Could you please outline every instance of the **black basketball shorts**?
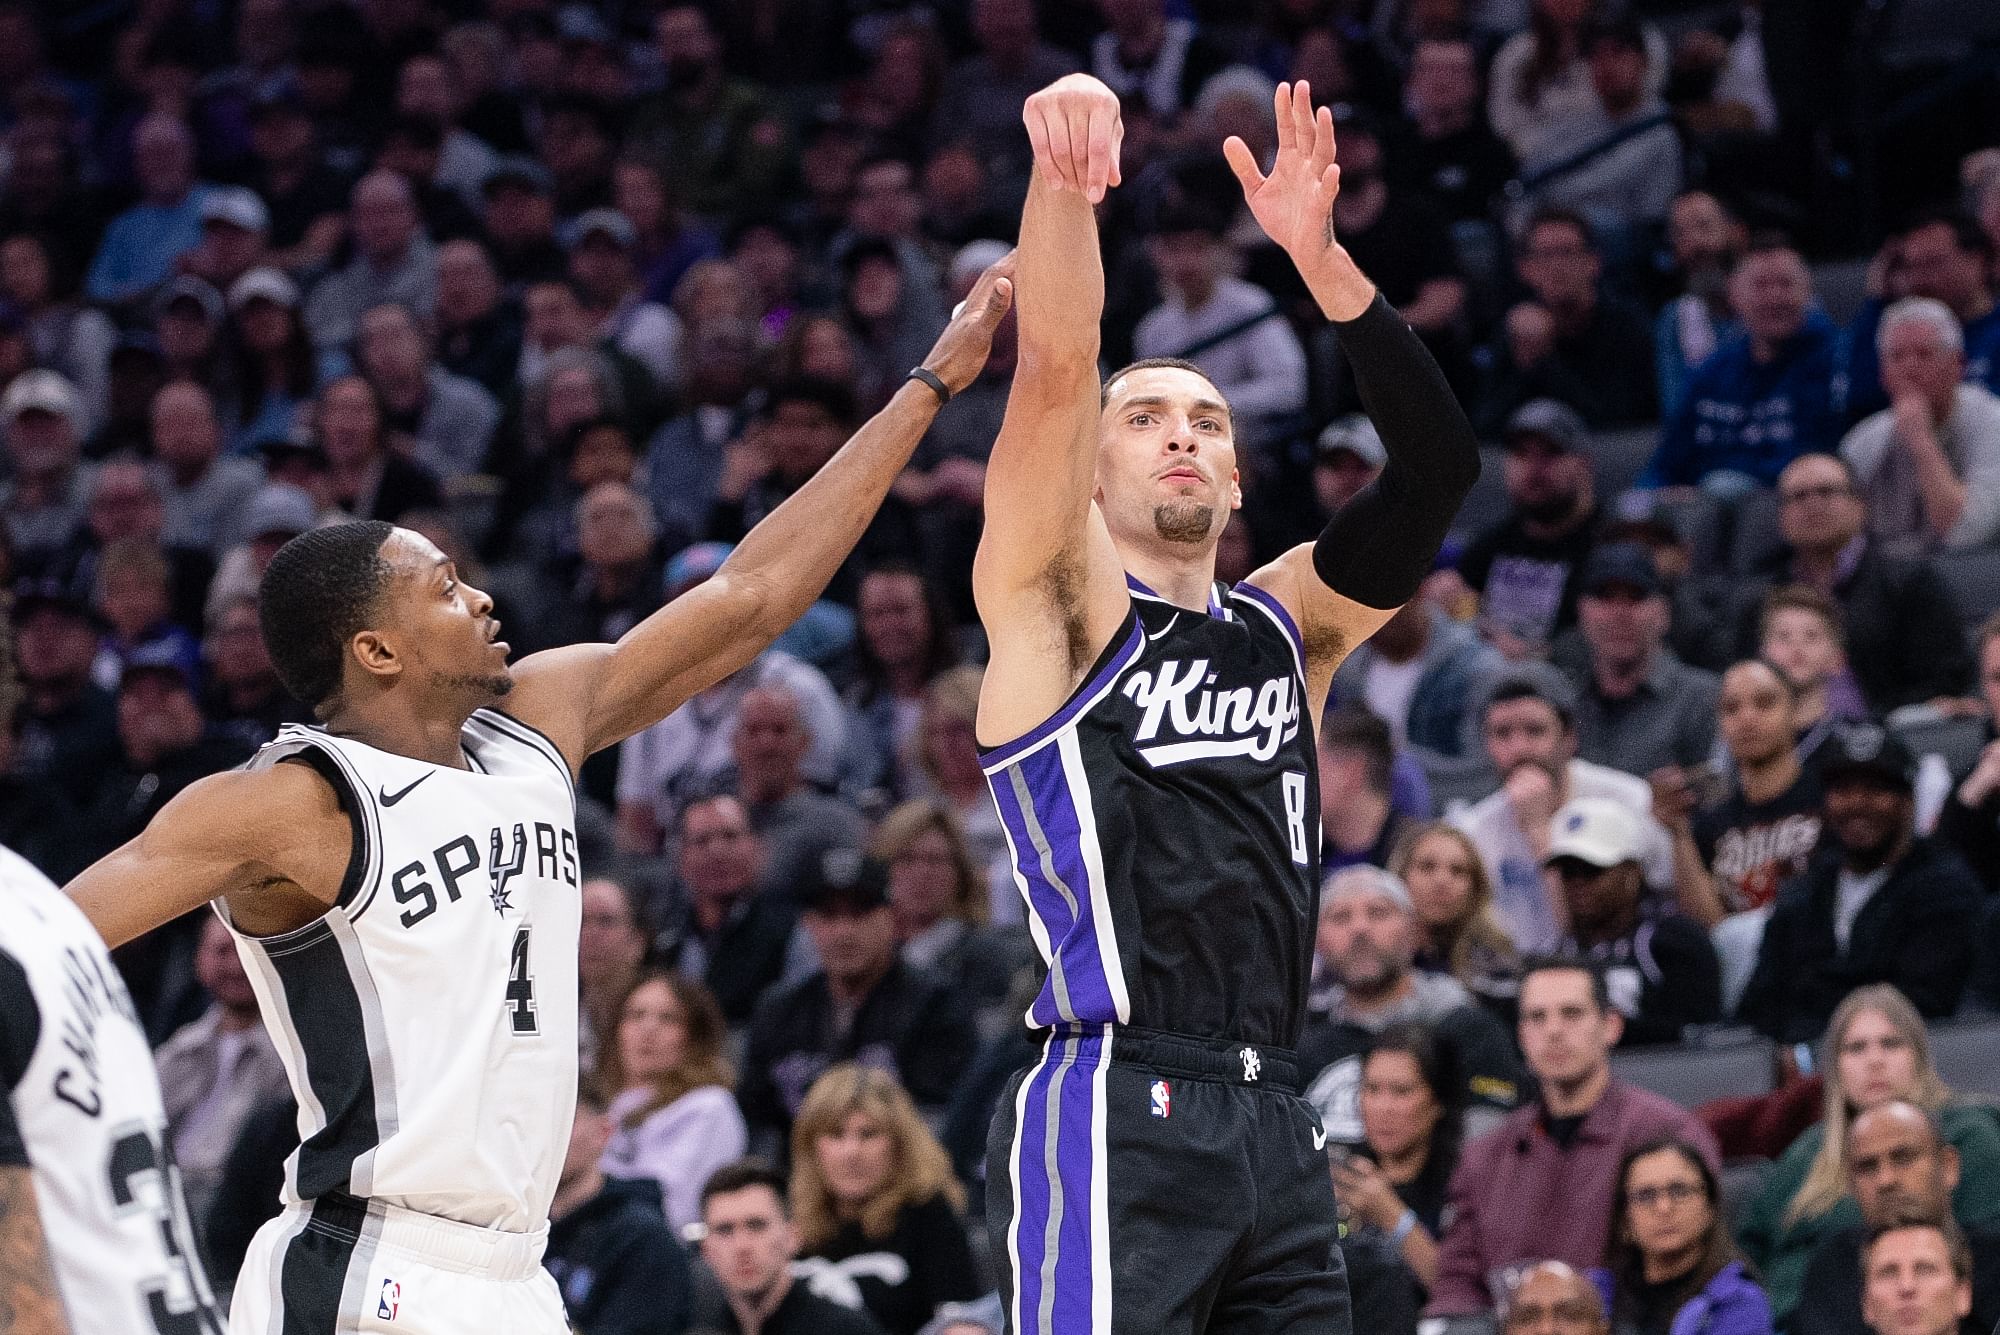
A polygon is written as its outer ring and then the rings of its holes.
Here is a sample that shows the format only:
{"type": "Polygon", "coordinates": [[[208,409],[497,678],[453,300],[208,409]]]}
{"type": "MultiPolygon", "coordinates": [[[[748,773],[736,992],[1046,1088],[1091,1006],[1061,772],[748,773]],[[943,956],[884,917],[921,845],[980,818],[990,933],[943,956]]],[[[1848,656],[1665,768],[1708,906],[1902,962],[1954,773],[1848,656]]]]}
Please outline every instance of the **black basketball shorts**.
{"type": "Polygon", "coordinates": [[[988,1145],[988,1217],[1010,1335],[1276,1335],[1353,1335],[1345,1273],[1337,1247],[1337,1217],[1319,1117],[1298,1095],[1295,1059],[1279,1049],[1100,1025],[1053,1029],[1040,1060],[1013,1076],[997,1110],[988,1145]]]}

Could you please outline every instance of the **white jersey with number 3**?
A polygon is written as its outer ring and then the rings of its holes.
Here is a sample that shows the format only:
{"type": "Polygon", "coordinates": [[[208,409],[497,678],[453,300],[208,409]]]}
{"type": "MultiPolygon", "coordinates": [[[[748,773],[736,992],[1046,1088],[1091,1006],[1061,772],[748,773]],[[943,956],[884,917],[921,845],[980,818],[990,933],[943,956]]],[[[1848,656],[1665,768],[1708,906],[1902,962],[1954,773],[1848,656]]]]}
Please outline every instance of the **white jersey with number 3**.
{"type": "Polygon", "coordinates": [[[236,935],[240,954],[299,1102],[302,1145],[287,1163],[284,1200],[292,1205],[340,1192],[488,1228],[525,1232],[543,1227],[567,1146],[576,1093],[580,883],[571,774],[557,749],[542,734],[498,711],[480,710],[461,730],[466,769],[438,766],[304,726],[288,726],[251,761],[254,769],[292,759],[310,763],[334,785],[352,821],[354,848],[337,907],[305,926],[273,938],[236,935]]]}
{"type": "Polygon", "coordinates": [[[71,1328],[78,1335],[212,1335],[221,1328],[194,1248],[189,1220],[165,1138],[166,1121],[150,1050],[125,988],[99,936],[80,910],[26,859],[0,847],[0,1064],[6,1068],[0,1095],[32,1170],[42,1227],[71,1328]]]}

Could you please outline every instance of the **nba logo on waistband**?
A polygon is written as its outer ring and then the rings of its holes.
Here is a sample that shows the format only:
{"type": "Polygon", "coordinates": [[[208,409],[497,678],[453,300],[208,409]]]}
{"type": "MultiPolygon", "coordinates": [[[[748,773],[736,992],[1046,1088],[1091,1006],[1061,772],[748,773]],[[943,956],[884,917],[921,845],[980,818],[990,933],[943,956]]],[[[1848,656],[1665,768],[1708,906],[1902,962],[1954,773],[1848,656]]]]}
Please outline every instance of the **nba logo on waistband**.
{"type": "Polygon", "coordinates": [[[378,1319],[392,1321],[396,1319],[399,1310],[400,1284],[392,1279],[384,1279],[378,1302],[378,1319]]]}
{"type": "Polygon", "coordinates": [[[1171,1088],[1167,1080],[1155,1080],[1150,1087],[1150,1111],[1154,1117],[1165,1118],[1170,1117],[1171,1088]]]}

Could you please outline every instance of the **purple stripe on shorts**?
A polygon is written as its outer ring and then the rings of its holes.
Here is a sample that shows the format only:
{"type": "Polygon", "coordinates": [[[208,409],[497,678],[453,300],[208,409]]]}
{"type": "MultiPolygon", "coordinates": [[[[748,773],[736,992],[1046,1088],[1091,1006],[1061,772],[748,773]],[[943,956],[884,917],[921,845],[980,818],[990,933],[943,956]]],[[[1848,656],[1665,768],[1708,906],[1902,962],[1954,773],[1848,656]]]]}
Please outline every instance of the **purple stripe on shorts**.
{"type": "Polygon", "coordinates": [[[1105,1170],[1095,1154],[1094,1122],[1096,1107],[1095,1073],[1103,1058],[1101,1033],[1080,1039],[1077,1062],[1065,1075],[1061,1090],[1060,1136],[1057,1147],[1058,1168],[1065,1208],[1059,1231],[1059,1248],[1055,1270],[1056,1292],[1053,1308],[1055,1332],[1090,1332],[1093,1294],[1092,1184],[1095,1175],[1105,1170]]]}
{"type": "Polygon", "coordinates": [[[1104,1169],[1095,1152],[1096,1073],[1107,1057],[1104,1029],[1093,1025],[1085,1032],[1072,1027],[1051,1037],[1046,1055],[1031,1074],[1016,1136],[1018,1146],[1016,1184],[1019,1200],[1012,1260],[1020,1315],[1017,1335],[1066,1335],[1091,1331],[1094,1291],[1093,1182],[1104,1169]]]}
{"type": "Polygon", "coordinates": [[[1028,1091],[1015,1136],[1018,1145],[1016,1187],[1019,1200],[1016,1220],[1013,1264],[1021,1317],[1019,1335],[1035,1330],[1041,1299],[1046,1226],[1050,1211],[1051,1183],[1045,1170],[1048,1091],[1061,1058],[1062,1044],[1052,1039],[1048,1053],[1029,1076],[1028,1091]]]}

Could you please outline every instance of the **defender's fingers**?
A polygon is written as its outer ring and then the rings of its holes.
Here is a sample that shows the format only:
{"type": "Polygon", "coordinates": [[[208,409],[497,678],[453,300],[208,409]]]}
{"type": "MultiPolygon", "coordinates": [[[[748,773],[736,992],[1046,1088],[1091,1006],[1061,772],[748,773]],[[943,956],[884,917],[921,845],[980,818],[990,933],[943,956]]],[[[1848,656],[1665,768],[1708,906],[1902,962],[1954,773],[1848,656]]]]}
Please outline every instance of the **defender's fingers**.
{"type": "Polygon", "coordinates": [[[1302,152],[1311,153],[1315,147],[1314,123],[1309,84],[1303,79],[1292,85],[1292,96],[1288,110],[1292,125],[1294,140],[1302,152]]]}
{"type": "Polygon", "coordinates": [[[1274,94],[1274,114],[1276,122],[1277,139],[1280,152],[1293,148],[1297,142],[1290,109],[1290,84],[1280,83],[1274,94]]]}
{"type": "Polygon", "coordinates": [[[1223,149],[1225,158],[1239,181],[1247,197],[1253,195],[1263,185],[1266,178],[1258,166],[1253,152],[1241,137],[1232,135],[1224,142],[1223,149]]]}

